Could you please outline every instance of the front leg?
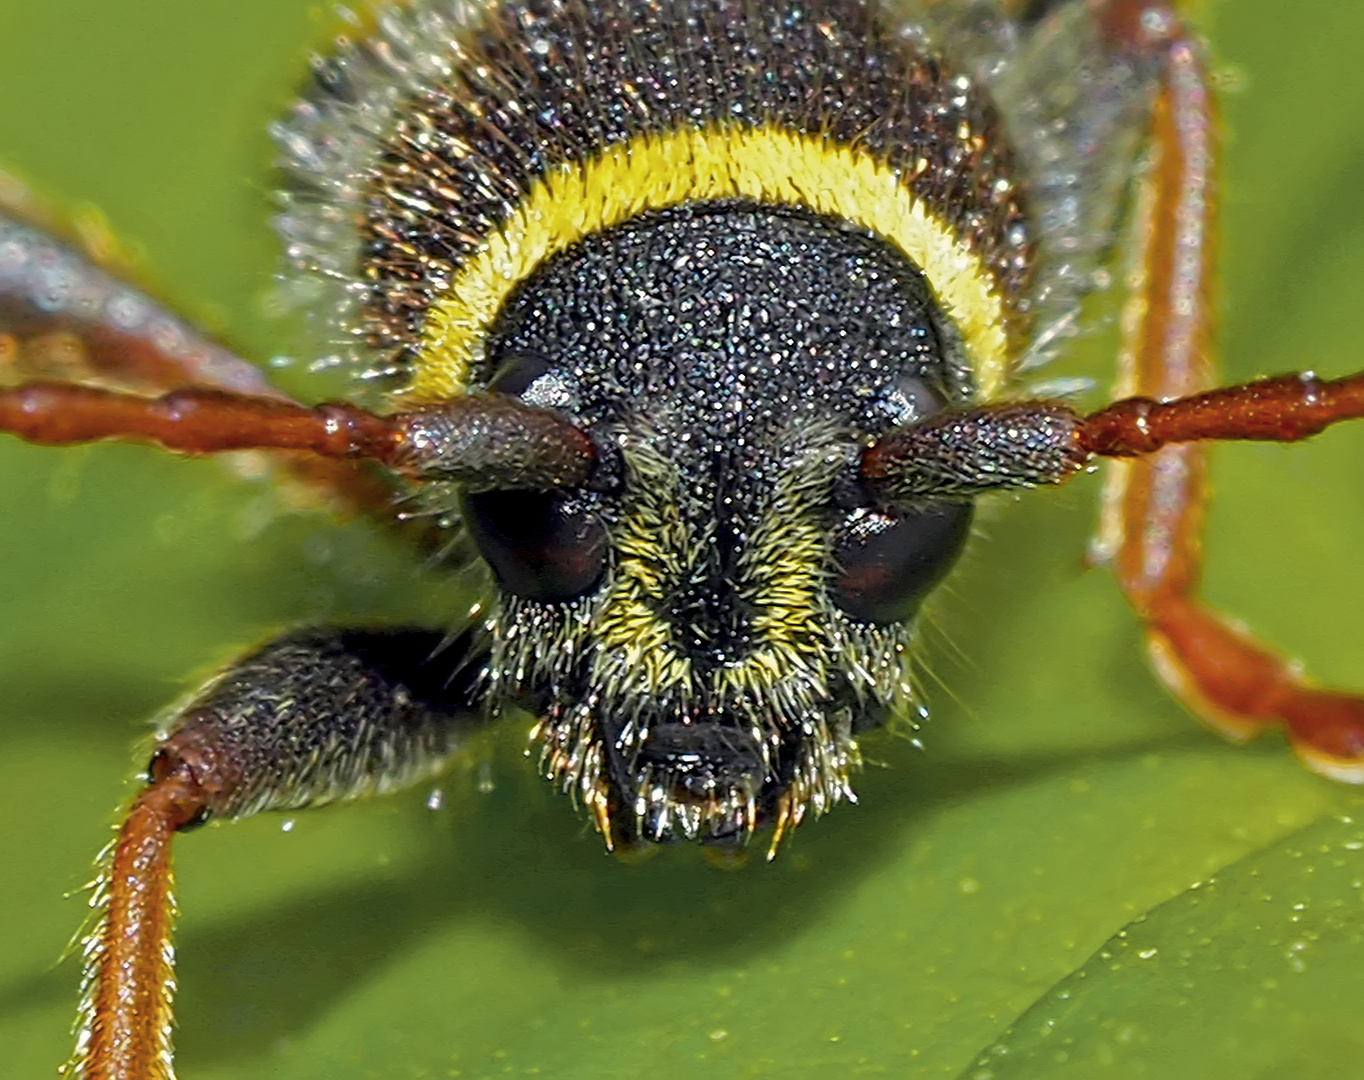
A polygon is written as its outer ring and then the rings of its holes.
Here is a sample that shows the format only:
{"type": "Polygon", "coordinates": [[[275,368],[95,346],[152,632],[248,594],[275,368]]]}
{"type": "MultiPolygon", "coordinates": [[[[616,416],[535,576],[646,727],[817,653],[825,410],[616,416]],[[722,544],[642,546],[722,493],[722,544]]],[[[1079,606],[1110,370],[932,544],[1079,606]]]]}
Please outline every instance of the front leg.
{"type": "MultiPolygon", "coordinates": [[[[1119,584],[1144,625],[1153,667],[1175,696],[1200,719],[1233,740],[1245,740],[1272,726],[1283,725],[1294,750],[1309,767],[1340,781],[1364,783],[1364,696],[1319,688],[1233,621],[1207,607],[1198,595],[1206,476],[1204,449],[1196,442],[1166,446],[1145,458],[1116,462],[1106,486],[1104,518],[1094,555],[1112,564],[1119,584]]],[[[1137,188],[1139,252],[1125,324],[1126,336],[1120,393],[1164,401],[1192,394],[1213,384],[1211,281],[1213,273],[1216,199],[1214,169],[1216,124],[1209,82],[1198,48],[1183,30],[1172,6],[1144,0],[1103,0],[1106,21],[1133,48],[1162,49],[1166,67],[1153,121],[1154,167],[1137,188]]],[[[1284,420],[1290,420],[1288,405],[1307,407],[1318,380],[1307,374],[1298,392],[1285,394],[1284,420]]],[[[1251,433],[1252,408],[1241,431],[1211,437],[1297,438],[1286,422],[1280,435],[1251,433]]],[[[1339,381],[1343,390],[1358,376],[1339,381]]]]}
{"type": "Polygon", "coordinates": [[[472,630],[449,642],[438,632],[414,629],[374,630],[313,629],[291,633],[250,654],[213,681],[186,706],[160,740],[148,768],[148,782],[131,807],[101,873],[93,900],[100,919],[84,943],[85,983],[72,1071],[84,1080],[172,1080],[173,910],[170,844],[173,834],[215,818],[241,819],[263,810],[293,809],[397,790],[439,772],[476,719],[474,706],[483,660],[472,630]]]}

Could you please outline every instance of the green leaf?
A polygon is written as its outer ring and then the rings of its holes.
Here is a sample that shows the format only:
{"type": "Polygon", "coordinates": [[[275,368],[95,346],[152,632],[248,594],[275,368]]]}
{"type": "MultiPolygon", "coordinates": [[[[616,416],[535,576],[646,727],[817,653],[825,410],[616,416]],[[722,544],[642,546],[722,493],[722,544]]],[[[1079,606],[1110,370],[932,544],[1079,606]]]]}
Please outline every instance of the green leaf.
{"type": "MultiPolygon", "coordinates": [[[[618,864],[520,755],[524,730],[508,730],[474,749],[443,781],[443,807],[426,810],[427,790],[373,803],[204,830],[179,841],[179,1069],[183,1080],[430,1077],[958,1076],[1011,1027],[1031,1038],[1030,1017],[1060,1015],[1048,996],[1124,926],[1158,957],[1094,971],[1092,1010],[1073,998],[1063,1035],[1090,1049],[1117,1038],[1106,1017],[1139,1016],[1151,1041],[1129,1040],[1118,1060],[1174,1078],[1219,1075],[1229,1039],[1296,1075],[1356,1076],[1359,1046],[1351,1015],[1364,946],[1330,902],[1345,895],[1340,816],[1362,813],[1357,793],[1303,771],[1277,737],[1234,749],[1201,729],[1165,697],[1142,663],[1138,629],[1106,575],[1080,568],[1098,485],[1088,480],[1000,505],[934,611],[932,716],[922,753],[896,737],[872,739],[858,804],[802,828],[780,860],[723,874],[684,848],[637,867],[618,864]],[[1256,922],[1300,903],[1318,935],[1259,1014],[1216,982],[1215,964],[1288,964],[1256,922]],[[1197,957],[1207,1022],[1150,1020],[1171,1004],[1184,925],[1227,926],[1197,957]],[[1217,875],[1216,893],[1188,888],[1217,875]]],[[[460,587],[415,566],[400,543],[362,523],[335,523],[212,461],[184,461],[132,446],[56,451],[0,442],[0,974],[0,1039],[8,1076],[49,1076],[66,1054],[79,972],[56,962],[84,916],[80,887],[145,754],[146,721],[214,665],[283,626],[317,620],[460,617],[460,587]]],[[[266,123],[281,111],[328,23],[300,0],[186,6],[173,0],[50,1],[0,7],[0,157],[61,197],[99,204],[173,299],[263,361],[289,346],[256,303],[273,270],[266,123]]],[[[1364,84],[1356,60],[1364,7],[1301,0],[1290,24],[1271,0],[1239,0],[1216,9],[1215,51],[1243,73],[1223,105],[1230,133],[1224,198],[1224,348],[1229,378],[1311,366],[1333,377],[1359,366],[1357,299],[1364,290],[1364,216],[1357,185],[1364,142],[1364,84]]],[[[1206,592],[1329,683],[1362,686],[1364,431],[1340,430],[1298,447],[1237,446],[1216,453],[1206,592]]],[[[1114,341],[1102,333],[1064,366],[1106,381],[1114,341]]]]}
{"type": "Polygon", "coordinates": [[[1364,1050],[1358,1018],[1360,995],[1359,959],[1364,945],[1364,826],[1349,817],[1324,819],[1270,846],[1152,911],[1112,938],[1093,958],[1030,1008],[967,1074],[974,1080],[1044,1077],[1137,1077],[1183,1075],[1195,1061],[1226,1075],[1254,1077],[1333,1077],[1345,1075],[1364,1050]]]}

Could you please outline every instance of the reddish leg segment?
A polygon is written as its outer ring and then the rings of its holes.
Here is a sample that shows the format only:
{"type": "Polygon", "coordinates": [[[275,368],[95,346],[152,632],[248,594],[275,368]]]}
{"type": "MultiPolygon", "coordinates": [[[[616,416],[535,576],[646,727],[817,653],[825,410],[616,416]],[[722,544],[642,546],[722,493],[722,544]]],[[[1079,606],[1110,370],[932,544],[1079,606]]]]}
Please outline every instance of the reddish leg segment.
{"type": "Polygon", "coordinates": [[[242,660],[207,687],[162,738],[149,769],[149,783],[134,802],[102,869],[92,902],[100,919],[85,941],[85,981],[75,1052],[65,1072],[82,1080],[173,1080],[171,1007],[175,986],[171,939],[173,914],[171,848],[174,833],[211,818],[240,819],[268,809],[293,809],[402,789],[440,770],[470,725],[481,661],[471,634],[451,641],[443,633],[420,630],[323,630],[292,633],[242,660]]]}
{"type": "Polygon", "coordinates": [[[171,936],[174,904],[170,861],[172,836],[206,809],[203,793],[186,768],[158,778],[137,798],[125,821],[91,900],[101,918],[85,942],[85,980],[80,1027],[72,1068],[84,1080],[173,1080],[171,1037],[174,981],[171,936]]]}
{"type": "MultiPolygon", "coordinates": [[[[1194,442],[1166,446],[1144,459],[1115,462],[1106,490],[1104,519],[1095,553],[1112,564],[1121,588],[1144,623],[1153,665],[1174,694],[1198,717],[1233,739],[1246,739],[1275,724],[1284,724],[1294,749],[1309,766],[1337,779],[1364,783],[1364,698],[1312,688],[1290,665],[1197,600],[1205,487],[1204,451],[1194,442]]],[[[1210,286],[1213,262],[1215,117],[1199,50],[1184,34],[1173,12],[1157,4],[1113,0],[1109,5],[1111,31],[1135,49],[1161,48],[1168,59],[1153,119],[1154,164],[1139,188],[1137,235],[1142,245],[1131,277],[1120,393],[1164,400],[1202,391],[1213,383],[1210,286]]],[[[1289,424],[1278,437],[1293,438],[1289,424]]]]}

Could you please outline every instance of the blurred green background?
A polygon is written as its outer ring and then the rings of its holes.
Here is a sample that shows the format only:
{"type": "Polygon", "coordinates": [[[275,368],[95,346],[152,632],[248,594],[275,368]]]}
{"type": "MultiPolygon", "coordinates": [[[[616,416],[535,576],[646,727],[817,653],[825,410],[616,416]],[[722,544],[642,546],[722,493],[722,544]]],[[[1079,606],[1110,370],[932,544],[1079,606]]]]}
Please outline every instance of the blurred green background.
{"type": "MultiPolygon", "coordinates": [[[[427,810],[428,788],[382,802],[205,830],[180,844],[180,1074],[184,1080],[260,1078],[914,1076],[1356,1077],[1364,1047],[1364,827],[1359,795],[1303,771],[1276,737],[1236,750],[1201,729],[1162,694],[1142,665],[1136,628],[1106,574],[1080,567],[1098,485],[1090,479],[999,506],[937,611],[926,751],[893,739],[872,740],[859,804],[802,830],[781,860],[724,874],[683,848],[638,867],[619,866],[520,756],[520,729],[476,749],[442,782],[444,806],[427,810]]],[[[55,452],[0,440],[0,880],[0,1045],[6,1076],[49,1077],[66,1053],[79,972],[59,956],[83,917],[79,889],[141,762],[148,719],[213,666],[277,628],[309,620],[392,616],[437,620],[454,593],[376,529],[296,510],[263,485],[237,482],[222,465],[118,446],[55,452]]],[[[282,110],[330,16],[295,0],[0,3],[0,158],[64,201],[98,205],[174,300],[261,359],[288,347],[259,302],[274,269],[267,123],[282,110]]],[[[1360,367],[1358,297],[1364,290],[1364,82],[1357,61],[1364,5],[1315,0],[1225,0],[1205,20],[1229,94],[1223,261],[1225,370],[1232,379],[1309,366],[1332,376],[1360,367]]],[[[1364,687],[1363,424],[1299,447],[1239,446],[1217,451],[1206,592],[1329,683],[1364,687]]],[[[1107,380],[1109,339],[1078,353],[1064,368],[1107,380]]]]}

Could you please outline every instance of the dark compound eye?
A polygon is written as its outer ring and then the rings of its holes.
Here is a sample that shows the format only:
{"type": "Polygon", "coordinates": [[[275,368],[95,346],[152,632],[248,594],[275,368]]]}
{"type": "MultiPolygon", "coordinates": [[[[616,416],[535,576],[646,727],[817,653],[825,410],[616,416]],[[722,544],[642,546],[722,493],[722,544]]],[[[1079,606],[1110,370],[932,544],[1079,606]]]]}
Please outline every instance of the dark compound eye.
{"type": "Polygon", "coordinates": [[[902,621],[912,616],[930,591],[942,580],[959,556],[969,534],[974,505],[968,502],[934,501],[908,512],[888,513],[863,508],[850,513],[834,554],[838,569],[831,594],[838,607],[858,621],[881,624],[902,621]]]}
{"type": "Polygon", "coordinates": [[[488,389],[516,396],[529,405],[571,413],[578,409],[580,402],[578,379],[573,373],[557,367],[541,356],[530,354],[518,354],[505,359],[488,385],[488,389]]]}
{"type": "Polygon", "coordinates": [[[874,407],[880,415],[894,425],[908,425],[916,423],[941,410],[947,404],[945,395],[923,378],[909,373],[898,373],[884,386],[874,402],[874,407]]]}
{"type": "MultiPolygon", "coordinates": [[[[585,594],[600,580],[605,564],[607,537],[603,526],[578,495],[552,492],[516,491],[489,491],[464,495],[464,520],[477,547],[492,569],[501,587],[513,595],[539,602],[562,602],[585,594]]],[[[578,380],[539,355],[517,354],[504,358],[487,388],[519,397],[527,404],[572,414],[579,407],[578,380]]]]}
{"type": "Polygon", "coordinates": [[[602,522],[573,496],[525,491],[488,491],[464,496],[464,520],[481,555],[488,562],[502,588],[516,596],[540,602],[566,601],[583,595],[600,580],[605,564],[608,537],[602,522]]]}

